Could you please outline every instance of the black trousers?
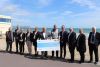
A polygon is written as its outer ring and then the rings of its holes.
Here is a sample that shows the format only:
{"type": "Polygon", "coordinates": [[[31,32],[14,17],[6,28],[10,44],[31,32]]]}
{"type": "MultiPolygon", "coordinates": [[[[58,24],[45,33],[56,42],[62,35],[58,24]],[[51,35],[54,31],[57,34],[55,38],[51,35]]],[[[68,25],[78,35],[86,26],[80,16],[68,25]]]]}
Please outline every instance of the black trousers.
{"type": "Polygon", "coordinates": [[[11,53],[12,49],[12,41],[6,41],[7,45],[6,47],[6,51],[10,51],[11,53]]]}
{"type": "Polygon", "coordinates": [[[45,55],[43,56],[47,57],[48,53],[49,52],[45,51],[45,55]]]}
{"type": "Polygon", "coordinates": [[[20,53],[24,53],[24,42],[19,42],[20,48],[20,53]]]}
{"type": "Polygon", "coordinates": [[[84,62],[85,56],[84,52],[85,53],[86,52],[79,51],[80,57],[80,61],[83,62],[84,62]]]}
{"type": "Polygon", "coordinates": [[[47,57],[48,53],[47,51],[41,51],[42,57],[45,56],[43,57],[47,57]]]}
{"type": "Polygon", "coordinates": [[[37,49],[37,42],[33,42],[34,49],[35,51],[35,55],[38,54],[37,49]]]}
{"type": "MultiPolygon", "coordinates": [[[[52,51],[52,57],[54,57],[54,51],[52,51]]],[[[58,51],[56,51],[56,57],[58,57],[58,51]]]]}
{"type": "Polygon", "coordinates": [[[16,45],[16,51],[18,54],[19,50],[19,41],[17,40],[15,41],[16,45]]]}
{"type": "Polygon", "coordinates": [[[75,43],[74,45],[70,45],[69,43],[69,50],[71,57],[71,61],[74,61],[74,57],[75,49],[75,43]]]}
{"type": "Polygon", "coordinates": [[[66,56],[66,42],[60,42],[60,56],[62,59],[62,55],[64,51],[64,53],[63,57],[65,58],[66,56]]]}
{"type": "Polygon", "coordinates": [[[98,45],[92,44],[89,46],[89,48],[90,60],[91,61],[93,61],[93,51],[95,55],[95,60],[97,63],[99,58],[98,55],[98,45]]]}

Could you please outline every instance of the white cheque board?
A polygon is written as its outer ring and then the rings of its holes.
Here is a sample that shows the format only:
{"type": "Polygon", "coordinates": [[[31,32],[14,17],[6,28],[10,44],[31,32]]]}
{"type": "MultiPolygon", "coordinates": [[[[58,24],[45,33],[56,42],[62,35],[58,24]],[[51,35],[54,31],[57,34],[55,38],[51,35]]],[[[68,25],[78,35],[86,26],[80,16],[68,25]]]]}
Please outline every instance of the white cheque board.
{"type": "Polygon", "coordinates": [[[58,50],[59,52],[60,48],[60,45],[59,40],[37,40],[37,51],[54,51],[58,50]]]}

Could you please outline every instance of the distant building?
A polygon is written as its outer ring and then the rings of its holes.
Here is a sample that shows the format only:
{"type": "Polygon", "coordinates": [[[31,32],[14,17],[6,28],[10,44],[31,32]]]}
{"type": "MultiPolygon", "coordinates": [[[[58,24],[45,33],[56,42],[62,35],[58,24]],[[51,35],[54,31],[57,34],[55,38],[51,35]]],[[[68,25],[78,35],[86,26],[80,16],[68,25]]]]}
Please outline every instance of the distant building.
{"type": "Polygon", "coordinates": [[[10,26],[11,28],[11,17],[9,16],[0,15],[0,34],[5,34],[6,32],[6,30],[7,32],[10,26]]]}

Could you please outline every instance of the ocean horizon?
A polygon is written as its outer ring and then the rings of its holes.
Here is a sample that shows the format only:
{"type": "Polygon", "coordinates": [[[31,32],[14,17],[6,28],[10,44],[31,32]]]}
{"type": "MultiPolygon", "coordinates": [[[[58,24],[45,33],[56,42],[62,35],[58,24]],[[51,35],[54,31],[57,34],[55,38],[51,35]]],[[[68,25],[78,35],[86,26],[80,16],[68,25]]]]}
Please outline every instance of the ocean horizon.
{"type": "MultiPolygon", "coordinates": [[[[83,28],[84,33],[88,39],[88,37],[90,32],[91,32],[91,28],[83,28]]],[[[34,28],[29,27],[24,26],[26,27],[20,26],[20,28],[24,30],[26,32],[28,28],[32,29],[30,30],[33,31],[34,31],[34,28]]],[[[79,34],[79,28],[72,28],[74,29],[74,33],[75,31],[78,37],[79,34]]],[[[46,28],[47,33],[48,32],[51,32],[52,28],[46,28]]],[[[42,29],[43,28],[38,28],[38,32],[39,30],[41,33],[42,29]]],[[[100,28],[97,28],[97,32],[100,32],[100,28]]],[[[16,28],[16,27],[14,25],[13,30],[14,32],[16,28]]],[[[65,28],[67,29],[65,30],[69,32],[69,28],[65,28]]],[[[58,31],[61,31],[61,28],[58,28],[58,31]]]]}
{"type": "MultiPolygon", "coordinates": [[[[21,26],[19,27],[25,31],[27,31],[28,28],[30,28],[32,32],[33,30],[34,32],[34,28],[26,26],[21,26]]],[[[84,32],[84,33],[88,33],[91,32],[91,28],[82,28],[84,32]]],[[[74,30],[74,32],[79,33],[79,28],[73,28],[74,30]]],[[[47,32],[49,32],[54,28],[46,28],[47,32]]],[[[42,31],[42,27],[38,27],[38,31],[42,31]]],[[[13,32],[16,28],[16,26],[11,27],[13,28],[13,32]]],[[[100,28],[95,29],[98,31],[96,32],[100,32],[100,28]]],[[[65,30],[69,32],[69,28],[65,28],[67,29],[65,30]]],[[[58,28],[58,31],[61,31],[61,28],[58,28]]]]}

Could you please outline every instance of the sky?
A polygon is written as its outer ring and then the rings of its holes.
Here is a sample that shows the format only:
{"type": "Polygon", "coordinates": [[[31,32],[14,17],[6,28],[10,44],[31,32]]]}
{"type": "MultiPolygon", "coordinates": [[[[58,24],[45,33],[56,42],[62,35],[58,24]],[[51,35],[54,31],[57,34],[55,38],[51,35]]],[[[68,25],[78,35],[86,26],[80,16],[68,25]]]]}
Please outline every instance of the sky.
{"type": "Polygon", "coordinates": [[[98,28],[100,28],[100,0],[0,0],[0,15],[4,15],[11,16],[12,18],[12,25],[15,26],[19,25],[20,26],[25,26],[36,27],[34,26],[41,27],[53,27],[54,23],[55,24],[59,27],[61,27],[61,25],[65,25],[65,27],[70,28],[68,27],[81,28],[92,28],[90,27],[94,26],[98,28]]]}

